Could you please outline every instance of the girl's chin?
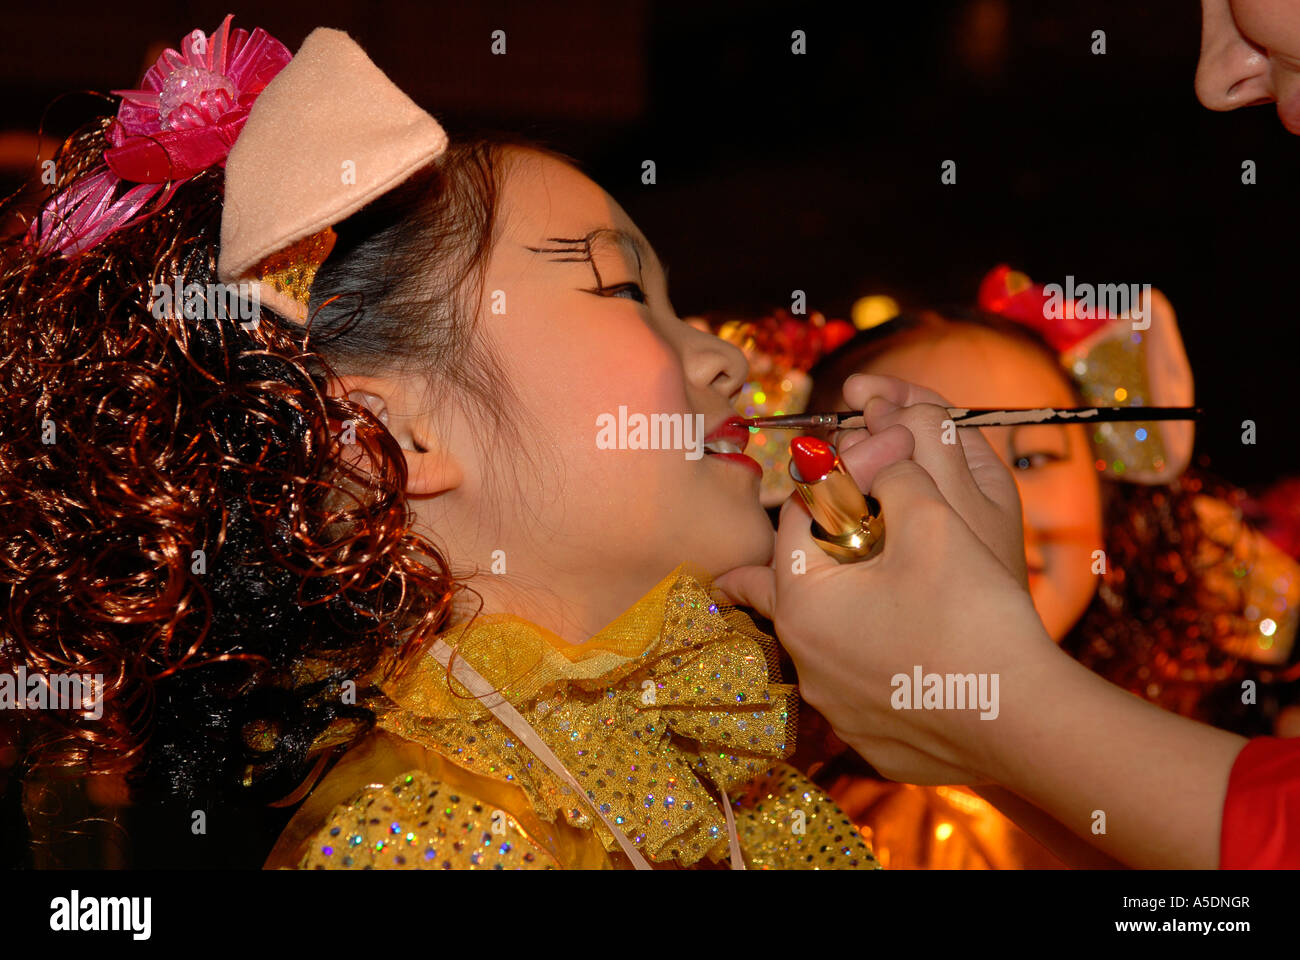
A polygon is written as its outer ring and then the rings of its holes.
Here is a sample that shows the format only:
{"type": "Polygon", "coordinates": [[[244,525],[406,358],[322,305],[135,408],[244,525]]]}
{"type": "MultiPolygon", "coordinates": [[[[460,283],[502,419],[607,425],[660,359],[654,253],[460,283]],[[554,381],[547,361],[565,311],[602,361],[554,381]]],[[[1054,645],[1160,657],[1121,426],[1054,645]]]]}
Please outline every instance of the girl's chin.
{"type": "Polygon", "coordinates": [[[716,561],[707,564],[714,576],[742,566],[767,566],[771,561],[776,535],[764,511],[757,507],[759,520],[737,518],[740,524],[722,529],[714,527],[714,535],[710,540],[708,552],[716,561]]]}

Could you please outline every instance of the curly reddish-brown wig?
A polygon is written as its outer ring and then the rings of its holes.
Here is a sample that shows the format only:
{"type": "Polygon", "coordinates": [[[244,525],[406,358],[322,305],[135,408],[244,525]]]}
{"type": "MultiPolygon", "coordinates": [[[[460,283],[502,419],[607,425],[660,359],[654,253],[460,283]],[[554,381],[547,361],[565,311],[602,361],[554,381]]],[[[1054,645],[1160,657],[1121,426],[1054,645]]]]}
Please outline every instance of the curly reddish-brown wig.
{"type": "MultiPolygon", "coordinates": [[[[415,370],[477,409],[497,431],[510,429],[512,398],[472,336],[484,262],[490,251],[503,161],[511,144],[560,156],[519,138],[492,135],[458,141],[438,160],[337,228],[340,240],[312,286],[312,305],[326,303],[303,328],[264,310],[254,329],[233,319],[156,318],[150,304],[154,284],[216,283],[223,174],[213,167],[183,184],[165,208],[76,257],[39,256],[19,236],[0,245],[0,670],[103,675],[103,718],[57,709],[18,711],[24,771],[64,769],[74,775],[124,772],[137,796],[275,801],[299,786],[312,763],[353,743],[372,726],[364,691],[412,658],[450,618],[456,596],[468,588],[430,541],[411,530],[405,459],[393,436],[363,407],[329,395],[330,379],[353,371],[415,370]],[[355,421],[357,447],[346,452],[330,421],[355,421]]],[[[62,192],[102,162],[108,118],[70,136],[55,158],[62,192]]]]}
{"type": "Polygon", "coordinates": [[[1248,736],[1272,735],[1277,712],[1297,701],[1300,670],[1293,651],[1288,664],[1262,664],[1238,655],[1242,641],[1256,626],[1245,610],[1250,600],[1242,585],[1256,558],[1240,554],[1245,521],[1228,522],[1221,530],[1205,522],[1196,507],[1198,497],[1209,496],[1228,504],[1240,519],[1245,492],[1201,470],[1190,470],[1166,486],[1103,482],[1107,567],[1092,603],[1062,642],[1062,648],[1102,677],[1174,712],[1248,736]],[[1253,681],[1257,699],[1243,703],[1243,681],[1253,681]]]}

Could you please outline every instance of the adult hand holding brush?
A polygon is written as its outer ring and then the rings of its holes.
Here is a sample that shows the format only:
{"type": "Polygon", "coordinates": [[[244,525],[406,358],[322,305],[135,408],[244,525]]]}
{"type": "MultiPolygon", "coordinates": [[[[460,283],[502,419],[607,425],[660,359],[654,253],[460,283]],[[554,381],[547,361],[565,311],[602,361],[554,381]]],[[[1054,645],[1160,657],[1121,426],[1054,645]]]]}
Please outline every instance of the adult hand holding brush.
{"type": "Polygon", "coordinates": [[[782,507],[771,565],[737,568],[717,578],[717,586],[733,600],[768,616],[797,668],[802,696],[824,715],[837,734],[888,778],[915,783],[992,783],[1010,789],[1101,850],[1132,866],[1215,867],[1219,860],[1219,828],[1230,769],[1246,740],[1163,711],[1102,680],[1058,649],[1041,624],[1027,590],[1019,498],[1011,476],[977,430],[958,431],[960,443],[943,443],[949,404],[931,391],[888,377],[854,375],[845,382],[844,400],[864,415],[866,431],[840,440],[840,459],[864,491],[879,500],[888,530],[881,553],[863,562],[842,563],[826,554],[812,537],[806,507],[794,496],[782,507]],[[978,703],[925,702],[899,695],[899,677],[995,677],[996,705],[982,711],[978,703]],[[1097,809],[1107,815],[1107,832],[1093,832],[1097,809]]]}

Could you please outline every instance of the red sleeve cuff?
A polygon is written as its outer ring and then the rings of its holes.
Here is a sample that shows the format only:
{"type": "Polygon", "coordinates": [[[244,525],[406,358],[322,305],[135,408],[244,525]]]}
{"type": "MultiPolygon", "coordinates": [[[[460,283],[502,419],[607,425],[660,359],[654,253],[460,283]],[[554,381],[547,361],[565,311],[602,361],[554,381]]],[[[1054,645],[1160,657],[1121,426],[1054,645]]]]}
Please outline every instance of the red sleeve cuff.
{"type": "Polygon", "coordinates": [[[1259,737],[1250,741],[1238,755],[1231,770],[1222,821],[1220,868],[1225,869],[1253,869],[1300,868],[1300,738],[1259,737]]]}

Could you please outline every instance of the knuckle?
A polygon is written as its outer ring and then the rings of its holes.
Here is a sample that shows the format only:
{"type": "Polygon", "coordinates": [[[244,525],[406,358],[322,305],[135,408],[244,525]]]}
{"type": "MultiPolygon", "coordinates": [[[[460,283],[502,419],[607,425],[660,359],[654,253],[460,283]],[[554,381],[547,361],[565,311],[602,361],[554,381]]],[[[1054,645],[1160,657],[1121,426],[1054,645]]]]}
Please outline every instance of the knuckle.
{"type": "Polygon", "coordinates": [[[909,506],[906,522],[919,530],[929,531],[931,536],[936,536],[941,531],[948,531],[958,519],[953,510],[944,502],[927,497],[909,506]]]}
{"type": "Polygon", "coordinates": [[[946,407],[927,402],[920,402],[908,406],[900,412],[899,421],[909,428],[918,439],[937,440],[944,428],[945,422],[951,419],[946,407]]]}
{"type": "Polygon", "coordinates": [[[916,471],[923,469],[915,461],[908,459],[900,459],[887,464],[880,468],[876,473],[873,485],[877,487],[891,482],[904,481],[908,478],[915,476],[916,471]]]}
{"type": "MultiPolygon", "coordinates": [[[[915,491],[920,484],[933,482],[928,472],[920,464],[910,459],[900,459],[887,464],[878,470],[872,481],[872,490],[881,495],[888,497],[895,486],[915,491]]],[[[918,499],[929,500],[928,496],[917,497],[909,495],[908,500],[918,499]]]]}
{"type": "Polygon", "coordinates": [[[899,382],[893,378],[876,374],[856,373],[846,379],[843,386],[843,394],[846,401],[853,407],[865,407],[872,397],[884,396],[892,400],[896,398],[900,391],[899,382]]]}

